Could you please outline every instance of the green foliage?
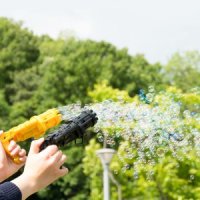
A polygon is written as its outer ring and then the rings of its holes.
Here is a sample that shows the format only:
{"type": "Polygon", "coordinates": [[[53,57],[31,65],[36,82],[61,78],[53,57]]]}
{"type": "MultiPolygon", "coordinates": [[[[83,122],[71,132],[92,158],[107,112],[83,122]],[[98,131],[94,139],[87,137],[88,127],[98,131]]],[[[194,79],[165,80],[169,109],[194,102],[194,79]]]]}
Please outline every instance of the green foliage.
{"type": "MultiPolygon", "coordinates": [[[[43,78],[40,85],[39,90],[45,91],[48,90],[47,94],[49,99],[49,97],[56,98],[56,102],[63,104],[74,102],[80,99],[83,102],[88,102],[89,100],[87,96],[87,90],[93,88],[94,84],[100,82],[98,81],[107,80],[114,83],[112,75],[112,69],[117,66],[125,70],[126,66],[122,64],[127,61],[130,56],[125,52],[121,57],[121,51],[116,49],[115,47],[108,43],[104,42],[100,42],[98,43],[90,40],[82,41],[78,41],[74,39],[70,39],[66,41],[62,41],[62,45],[60,44],[60,40],[53,42],[58,44],[59,48],[59,55],[52,55],[52,51],[49,58],[48,52],[47,54],[49,62],[43,64],[41,68],[39,67],[40,72],[42,73],[43,78]]],[[[123,78],[124,74],[122,73],[118,74],[118,80],[123,78]]],[[[46,98],[43,92],[41,96],[39,93],[37,98],[46,98]]]]}
{"type": "Polygon", "coordinates": [[[2,88],[7,84],[11,82],[16,71],[20,71],[29,67],[32,66],[33,63],[37,61],[39,55],[39,51],[37,45],[37,40],[35,36],[30,32],[26,29],[22,29],[22,27],[21,23],[16,23],[13,21],[1,17],[0,20],[0,39],[1,37],[0,44],[0,80],[1,80],[0,84],[0,88],[2,88]]]}
{"type": "Polygon", "coordinates": [[[0,129],[3,130],[6,126],[8,122],[7,123],[7,118],[9,114],[10,109],[8,104],[5,99],[4,94],[2,90],[0,90],[0,124],[2,125],[0,129]]]}
{"type": "Polygon", "coordinates": [[[199,80],[200,74],[200,53],[196,51],[189,51],[182,54],[176,53],[171,58],[166,66],[164,71],[167,82],[167,83],[182,89],[184,91],[188,91],[192,89],[192,88],[199,87],[200,85],[200,78],[199,80]]]}
{"type": "Polygon", "coordinates": [[[91,97],[94,102],[101,102],[105,100],[110,99],[114,101],[122,100],[127,102],[131,100],[130,95],[129,97],[128,92],[117,89],[113,89],[110,85],[109,87],[107,81],[102,81],[101,83],[97,84],[94,85],[94,90],[89,90],[88,92],[88,96],[91,97]]]}
{"type": "Polygon", "coordinates": [[[103,187],[101,178],[96,178],[102,176],[102,171],[101,167],[100,160],[98,157],[97,159],[96,150],[100,149],[100,145],[98,143],[97,144],[93,138],[85,149],[86,153],[86,155],[83,160],[83,164],[84,172],[90,179],[89,178],[90,194],[90,198],[87,199],[96,200],[101,200],[103,197],[102,191],[102,187],[103,187]]]}
{"type": "MultiPolygon", "coordinates": [[[[90,101],[87,95],[88,89],[92,90],[95,84],[105,80],[114,87],[128,90],[132,95],[142,87],[147,88],[149,83],[153,80],[156,86],[162,81],[159,73],[161,65],[150,65],[143,56],[130,57],[125,49],[118,50],[111,44],[104,42],[95,42],[90,40],[80,41],[72,38],[67,40],[63,40],[59,39],[55,41],[47,37],[43,37],[40,41],[40,56],[38,64],[29,69],[23,71],[23,77],[19,74],[15,75],[13,84],[8,86],[9,93],[11,102],[29,99],[30,95],[39,102],[48,100],[54,104],[48,103],[47,106],[55,106],[55,104],[65,104],[75,102],[80,99],[83,103],[90,101]],[[27,83],[27,79],[32,79],[31,83],[27,83]]],[[[38,108],[38,112],[43,109],[38,108]]]]}
{"type": "MultiPolygon", "coordinates": [[[[83,104],[90,102],[102,101],[107,99],[118,100],[127,102],[134,101],[141,104],[137,95],[139,89],[148,90],[149,85],[153,85],[157,91],[166,87],[166,82],[176,87],[170,88],[164,93],[159,93],[155,98],[164,109],[170,99],[182,103],[184,108],[191,112],[198,113],[200,101],[199,93],[197,88],[193,91],[189,90],[193,87],[200,86],[199,77],[199,59],[200,57],[198,52],[190,52],[183,55],[175,54],[164,69],[159,63],[154,64],[150,64],[143,55],[139,55],[133,56],[129,55],[127,49],[118,49],[113,45],[104,41],[97,42],[90,40],[78,40],[74,38],[63,39],[59,38],[55,40],[46,35],[42,36],[35,36],[32,32],[22,26],[24,24],[0,17],[0,129],[6,130],[26,120],[35,114],[39,114],[47,109],[79,101],[83,104]]],[[[154,170],[153,180],[146,181],[146,175],[145,168],[141,166],[139,171],[140,175],[138,181],[133,181],[133,169],[124,171],[120,169],[124,166],[117,157],[114,157],[111,168],[116,178],[122,186],[123,199],[199,199],[199,193],[200,189],[199,182],[199,160],[194,152],[189,152],[188,157],[187,156],[181,161],[174,160],[168,155],[157,165],[152,169],[150,165],[145,165],[149,171],[154,170]],[[194,181],[188,178],[192,174],[196,175],[194,181]],[[177,164],[180,168],[176,168],[177,164]]],[[[81,200],[85,199],[98,200],[102,199],[102,170],[100,162],[95,153],[100,147],[97,141],[91,140],[85,151],[83,147],[73,145],[64,149],[64,151],[68,157],[67,165],[70,170],[69,175],[60,179],[46,189],[40,192],[34,199],[60,199],[81,200]]],[[[123,155],[125,148],[129,144],[121,142],[119,137],[118,139],[116,149],[118,153],[123,155]]],[[[198,121],[191,120],[183,117],[187,127],[193,127],[200,129],[198,121]]],[[[113,200],[117,199],[117,190],[115,186],[111,184],[112,198],[113,200]]],[[[114,135],[117,127],[110,127],[107,131],[114,135]]]]}

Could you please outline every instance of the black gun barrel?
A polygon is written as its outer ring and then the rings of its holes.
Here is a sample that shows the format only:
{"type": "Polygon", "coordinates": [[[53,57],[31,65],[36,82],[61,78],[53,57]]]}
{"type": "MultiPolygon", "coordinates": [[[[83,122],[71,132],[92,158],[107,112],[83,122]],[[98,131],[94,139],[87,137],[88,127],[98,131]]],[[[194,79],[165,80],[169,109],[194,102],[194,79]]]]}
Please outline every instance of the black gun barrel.
{"type": "Polygon", "coordinates": [[[85,110],[78,116],[73,119],[72,119],[67,123],[62,125],[56,130],[52,133],[49,134],[45,139],[45,140],[41,146],[40,149],[41,150],[45,149],[48,146],[54,144],[60,147],[65,145],[77,139],[78,138],[83,138],[83,136],[87,128],[91,127],[95,125],[98,119],[96,115],[97,114],[92,111],[94,110],[85,110]]]}

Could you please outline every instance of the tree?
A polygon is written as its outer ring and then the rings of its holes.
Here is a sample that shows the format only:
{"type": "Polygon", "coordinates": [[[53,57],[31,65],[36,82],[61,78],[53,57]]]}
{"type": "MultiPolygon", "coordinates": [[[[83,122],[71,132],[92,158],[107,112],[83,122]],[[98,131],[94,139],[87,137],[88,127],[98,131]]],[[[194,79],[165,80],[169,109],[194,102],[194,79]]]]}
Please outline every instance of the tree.
{"type": "Polygon", "coordinates": [[[147,90],[149,86],[149,85],[153,85],[156,89],[160,90],[163,86],[162,85],[162,79],[160,71],[162,66],[158,63],[154,64],[149,64],[147,60],[145,59],[143,55],[138,55],[131,57],[124,61],[121,60],[120,57],[121,56],[125,55],[125,49],[124,51],[120,51],[119,54],[118,63],[115,64],[117,65],[112,65],[112,67],[109,73],[109,74],[113,74],[112,75],[109,82],[111,86],[128,91],[131,96],[138,94],[139,90],[142,89],[147,90]]]}
{"type": "Polygon", "coordinates": [[[4,94],[2,90],[0,90],[0,127],[1,127],[0,129],[3,130],[7,127],[7,123],[8,125],[7,119],[9,115],[10,108],[8,104],[5,99],[4,94]]]}
{"type": "Polygon", "coordinates": [[[169,61],[168,63],[165,67],[163,73],[166,79],[167,83],[177,87],[183,90],[184,91],[188,91],[195,87],[200,87],[200,78],[199,80],[200,74],[200,53],[197,51],[189,51],[181,54],[179,53],[175,53],[169,61]]]}
{"type": "MultiPolygon", "coordinates": [[[[16,73],[32,66],[37,60],[39,56],[39,50],[37,44],[37,37],[34,36],[31,32],[26,29],[22,28],[22,23],[17,23],[12,20],[0,17],[0,39],[1,37],[0,46],[0,89],[4,89],[7,85],[13,82],[13,79],[16,75],[17,77],[16,73]]],[[[9,100],[9,94],[10,93],[5,90],[5,94],[6,100],[10,101],[9,100]]]]}

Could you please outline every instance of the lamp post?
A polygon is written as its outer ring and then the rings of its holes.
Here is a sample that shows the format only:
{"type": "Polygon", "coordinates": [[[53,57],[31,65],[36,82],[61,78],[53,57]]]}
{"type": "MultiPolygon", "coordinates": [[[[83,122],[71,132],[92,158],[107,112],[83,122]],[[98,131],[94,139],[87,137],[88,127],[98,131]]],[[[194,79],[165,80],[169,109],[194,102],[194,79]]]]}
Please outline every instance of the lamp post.
{"type": "Polygon", "coordinates": [[[115,152],[115,150],[108,148],[104,148],[96,151],[97,155],[100,159],[102,163],[104,171],[103,174],[103,180],[104,196],[104,200],[110,200],[110,195],[109,178],[109,165],[112,158],[115,152]]]}

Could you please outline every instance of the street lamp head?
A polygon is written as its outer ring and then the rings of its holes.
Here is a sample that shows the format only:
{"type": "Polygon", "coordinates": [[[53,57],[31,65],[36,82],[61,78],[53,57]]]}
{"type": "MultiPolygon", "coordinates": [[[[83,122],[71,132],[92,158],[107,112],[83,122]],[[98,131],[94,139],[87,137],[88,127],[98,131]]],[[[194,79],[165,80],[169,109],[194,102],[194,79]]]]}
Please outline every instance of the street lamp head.
{"type": "Polygon", "coordinates": [[[103,165],[106,164],[108,165],[110,162],[115,152],[115,150],[113,149],[107,148],[103,148],[105,149],[101,149],[96,151],[97,155],[100,159],[103,165]]]}

